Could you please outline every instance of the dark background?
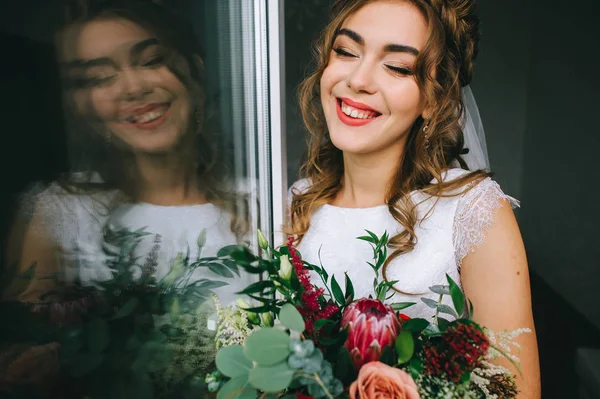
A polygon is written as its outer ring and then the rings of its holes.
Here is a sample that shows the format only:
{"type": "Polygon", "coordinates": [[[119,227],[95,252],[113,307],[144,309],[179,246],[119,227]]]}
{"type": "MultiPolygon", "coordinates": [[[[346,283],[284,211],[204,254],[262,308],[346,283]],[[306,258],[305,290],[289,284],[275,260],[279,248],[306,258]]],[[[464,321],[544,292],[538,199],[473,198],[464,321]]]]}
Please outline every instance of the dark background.
{"type": "MultiPolygon", "coordinates": [[[[600,397],[600,369],[576,354],[578,348],[600,348],[600,246],[597,242],[600,209],[597,157],[600,141],[598,117],[600,82],[599,26],[600,4],[595,0],[582,0],[570,5],[539,0],[479,0],[478,6],[482,27],[481,49],[472,86],[476,96],[486,131],[489,155],[495,176],[507,193],[521,200],[522,207],[517,214],[527,249],[531,272],[534,311],[540,350],[544,398],[575,398],[582,389],[581,399],[600,397]]],[[[64,132],[54,57],[49,33],[60,11],[52,0],[22,0],[0,4],[0,129],[2,140],[0,162],[2,184],[0,200],[0,229],[4,238],[13,213],[17,194],[33,181],[53,178],[65,165],[64,132]]],[[[327,17],[328,0],[286,0],[286,62],[288,182],[294,182],[304,148],[304,132],[295,103],[294,92],[309,66],[311,42],[327,17]]]]}

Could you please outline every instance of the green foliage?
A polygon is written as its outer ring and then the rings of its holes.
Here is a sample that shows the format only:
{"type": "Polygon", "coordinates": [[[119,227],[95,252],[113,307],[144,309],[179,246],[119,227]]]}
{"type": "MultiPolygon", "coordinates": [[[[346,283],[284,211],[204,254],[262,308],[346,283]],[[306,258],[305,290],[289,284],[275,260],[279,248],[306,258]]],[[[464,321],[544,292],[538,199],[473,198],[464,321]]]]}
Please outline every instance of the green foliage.
{"type": "Polygon", "coordinates": [[[304,331],[305,327],[304,321],[301,315],[298,311],[293,305],[288,303],[283,306],[280,311],[279,315],[279,319],[282,324],[289,329],[300,333],[304,331]]]}

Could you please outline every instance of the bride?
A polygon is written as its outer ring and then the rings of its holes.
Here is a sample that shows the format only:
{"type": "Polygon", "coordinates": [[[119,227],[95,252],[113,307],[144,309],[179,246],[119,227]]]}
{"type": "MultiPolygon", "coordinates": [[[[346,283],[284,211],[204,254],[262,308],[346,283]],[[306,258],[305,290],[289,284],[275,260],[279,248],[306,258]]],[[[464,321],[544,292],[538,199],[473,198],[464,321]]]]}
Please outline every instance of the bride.
{"type": "MultiPolygon", "coordinates": [[[[439,299],[427,287],[446,283],[446,273],[459,283],[474,305],[476,321],[495,331],[529,328],[534,332],[527,262],[521,237],[511,206],[517,202],[504,194],[485,170],[485,150],[473,164],[475,154],[464,151],[465,143],[475,152],[476,134],[463,134],[463,128],[470,120],[463,97],[468,99],[478,41],[478,24],[472,0],[335,1],[331,20],[318,40],[315,71],[300,86],[300,104],[305,123],[310,133],[308,159],[302,169],[304,179],[297,181],[290,190],[290,234],[295,236],[304,259],[313,264],[321,264],[341,282],[347,272],[354,283],[357,297],[371,294],[373,275],[366,263],[373,258],[369,244],[355,239],[369,230],[380,236],[386,231],[390,234],[390,255],[384,266],[385,279],[397,282],[393,302],[414,301],[418,304],[406,310],[408,316],[430,318],[434,311],[420,301],[421,296],[439,299]]],[[[517,381],[522,398],[540,398],[538,354],[535,333],[520,336],[522,375],[517,381]]]]}
{"type": "MultiPolygon", "coordinates": [[[[70,20],[60,33],[57,47],[63,74],[66,117],[69,126],[71,172],[48,187],[30,190],[24,199],[24,209],[15,227],[8,250],[8,265],[16,262],[21,272],[36,262],[36,278],[18,300],[35,301],[44,293],[53,290],[53,280],[38,277],[58,273],[66,283],[77,281],[84,285],[112,278],[112,272],[105,263],[103,235],[110,231],[143,229],[147,233],[133,254],[140,259],[141,273],[150,273],[159,280],[168,273],[173,258],[189,249],[192,259],[199,255],[198,240],[203,241],[201,256],[214,256],[221,247],[238,242],[244,233],[244,220],[236,210],[236,197],[225,184],[213,138],[206,127],[204,69],[193,31],[167,10],[148,1],[119,2],[90,2],[86,6],[70,8],[70,20]]],[[[226,278],[229,285],[217,290],[218,295],[230,296],[248,283],[244,278],[226,278]]],[[[198,278],[221,279],[231,274],[226,271],[219,273],[203,269],[198,278]]]]}

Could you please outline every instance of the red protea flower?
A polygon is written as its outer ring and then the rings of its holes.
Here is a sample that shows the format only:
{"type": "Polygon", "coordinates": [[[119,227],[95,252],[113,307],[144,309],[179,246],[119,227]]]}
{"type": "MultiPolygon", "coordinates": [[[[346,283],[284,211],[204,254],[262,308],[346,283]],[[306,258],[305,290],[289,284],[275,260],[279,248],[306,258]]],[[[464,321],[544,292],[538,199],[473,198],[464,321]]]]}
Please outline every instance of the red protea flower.
{"type": "Polygon", "coordinates": [[[341,325],[342,328],[348,326],[348,337],[345,346],[350,352],[354,364],[357,370],[365,363],[373,361],[379,361],[383,348],[393,345],[400,331],[401,327],[398,317],[390,306],[385,305],[381,301],[372,299],[362,299],[349,305],[343,313],[341,325]]]}

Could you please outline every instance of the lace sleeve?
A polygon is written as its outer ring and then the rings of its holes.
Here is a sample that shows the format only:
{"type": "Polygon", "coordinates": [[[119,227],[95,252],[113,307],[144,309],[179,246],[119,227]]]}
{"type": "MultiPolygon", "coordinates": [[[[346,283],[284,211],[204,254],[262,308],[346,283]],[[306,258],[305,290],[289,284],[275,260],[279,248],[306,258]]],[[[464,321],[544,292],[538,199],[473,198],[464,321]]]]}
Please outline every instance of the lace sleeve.
{"type": "Polygon", "coordinates": [[[453,230],[453,238],[456,258],[459,265],[467,254],[473,251],[484,242],[486,231],[494,222],[496,212],[502,207],[502,200],[508,200],[513,208],[519,207],[519,201],[505,194],[497,183],[489,178],[487,178],[479,183],[460,198],[454,219],[453,230]]]}

